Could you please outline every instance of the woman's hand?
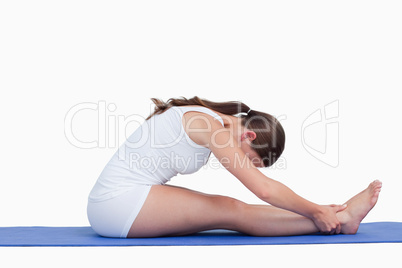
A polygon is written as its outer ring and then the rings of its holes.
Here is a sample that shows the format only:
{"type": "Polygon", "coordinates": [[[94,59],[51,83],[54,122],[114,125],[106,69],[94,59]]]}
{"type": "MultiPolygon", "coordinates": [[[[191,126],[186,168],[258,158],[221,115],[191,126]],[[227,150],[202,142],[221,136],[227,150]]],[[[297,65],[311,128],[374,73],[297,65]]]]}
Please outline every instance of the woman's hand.
{"type": "Polygon", "coordinates": [[[315,224],[322,234],[339,234],[341,230],[341,225],[339,221],[336,216],[336,213],[342,211],[346,209],[346,205],[331,205],[327,206],[320,206],[320,209],[313,216],[313,220],[315,224]]]}

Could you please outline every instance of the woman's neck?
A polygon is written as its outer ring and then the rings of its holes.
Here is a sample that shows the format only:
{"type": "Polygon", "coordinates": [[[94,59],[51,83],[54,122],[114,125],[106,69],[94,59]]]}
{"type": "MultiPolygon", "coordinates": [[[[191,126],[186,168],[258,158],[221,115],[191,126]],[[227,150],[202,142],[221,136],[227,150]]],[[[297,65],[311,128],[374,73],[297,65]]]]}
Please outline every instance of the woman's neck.
{"type": "Polygon", "coordinates": [[[244,128],[241,123],[241,118],[230,115],[223,114],[218,112],[215,112],[222,118],[224,125],[224,127],[230,131],[235,138],[238,138],[243,132],[244,128]]]}

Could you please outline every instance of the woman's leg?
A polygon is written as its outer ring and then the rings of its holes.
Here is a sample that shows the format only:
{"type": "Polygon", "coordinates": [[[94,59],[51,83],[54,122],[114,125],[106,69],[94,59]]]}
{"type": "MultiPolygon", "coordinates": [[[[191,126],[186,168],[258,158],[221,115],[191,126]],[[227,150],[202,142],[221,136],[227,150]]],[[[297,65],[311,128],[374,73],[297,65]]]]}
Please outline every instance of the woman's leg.
{"type": "MultiPolygon", "coordinates": [[[[128,237],[151,237],[171,235],[183,235],[211,229],[226,229],[239,231],[250,235],[263,236],[275,236],[309,234],[319,231],[313,221],[298,214],[267,205],[249,205],[235,199],[223,196],[205,194],[183,188],[163,185],[154,185],[151,189],[146,201],[128,233],[128,237]]],[[[368,188],[348,201],[348,207],[345,211],[338,213],[340,221],[343,225],[344,233],[355,233],[351,228],[359,224],[362,219],[374,205],[371,201],[374,195],[374,187],[371,183],[368,188]],[[360,216],[351,215],[353,213],[360,216]]]]}
{"type": "Polygon", "coordinates": [[[183,188],[163,185],[156,185],[152,187],[145,203],[132,226],[127,237],[150,237],[170,235],[183,235],[211,229],[226,229],[239,231],[252,235],[270,236],[275,235],[290,235],[303,234],[317,232],[318,230],[312,221],[297,214],[270,206],[258,206],[248,205],[235,199],[223,196],[205,194],[183,188]]]}

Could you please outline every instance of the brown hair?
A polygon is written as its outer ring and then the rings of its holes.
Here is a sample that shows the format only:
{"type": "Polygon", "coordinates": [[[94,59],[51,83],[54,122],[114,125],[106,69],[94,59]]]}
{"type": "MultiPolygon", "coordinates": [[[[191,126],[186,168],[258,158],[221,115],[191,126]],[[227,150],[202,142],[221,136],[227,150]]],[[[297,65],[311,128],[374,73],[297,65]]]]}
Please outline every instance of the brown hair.
{"type": "Polygon", "coordinates": [[[227,115],[239,115],[241,119],[241,124],[248,129],[256,132],[257,136],[251,143],[252,148],[261,158],[265,167],[268,167],[275,163],[282,153],[285,146],[285,133],[283,128],[279,121],[276,118],[269,114],[258,111],[252,110],[245,104],[238,101],[216,102],[211,101],[194,96],[193,98],[187,99],[183,97],[181,98],[170,98],[167,103],[155,98],[151,98],[155,105],[154,112],[149,115],[146,120],[150,119],[153,115],[162,113],[172,106],[199,105],[227,115]]]}

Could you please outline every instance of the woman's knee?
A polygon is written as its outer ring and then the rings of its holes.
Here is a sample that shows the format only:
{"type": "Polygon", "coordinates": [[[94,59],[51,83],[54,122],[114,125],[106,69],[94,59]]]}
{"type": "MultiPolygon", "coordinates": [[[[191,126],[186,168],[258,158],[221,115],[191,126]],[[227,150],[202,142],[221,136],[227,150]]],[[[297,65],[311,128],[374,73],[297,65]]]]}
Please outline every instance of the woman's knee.
{"type": "Polygon", "coordinates": [[[211,200],[216,208],[218,208],[217,211],[221,216],[223,220],[225,225],[231,225],[227,227],[230,227],[233,225],[236,225],[236,223],[242,216],[246,205],[245,203],[234,198],[229,197],[225,196],[216,196],[211,200]]]}

